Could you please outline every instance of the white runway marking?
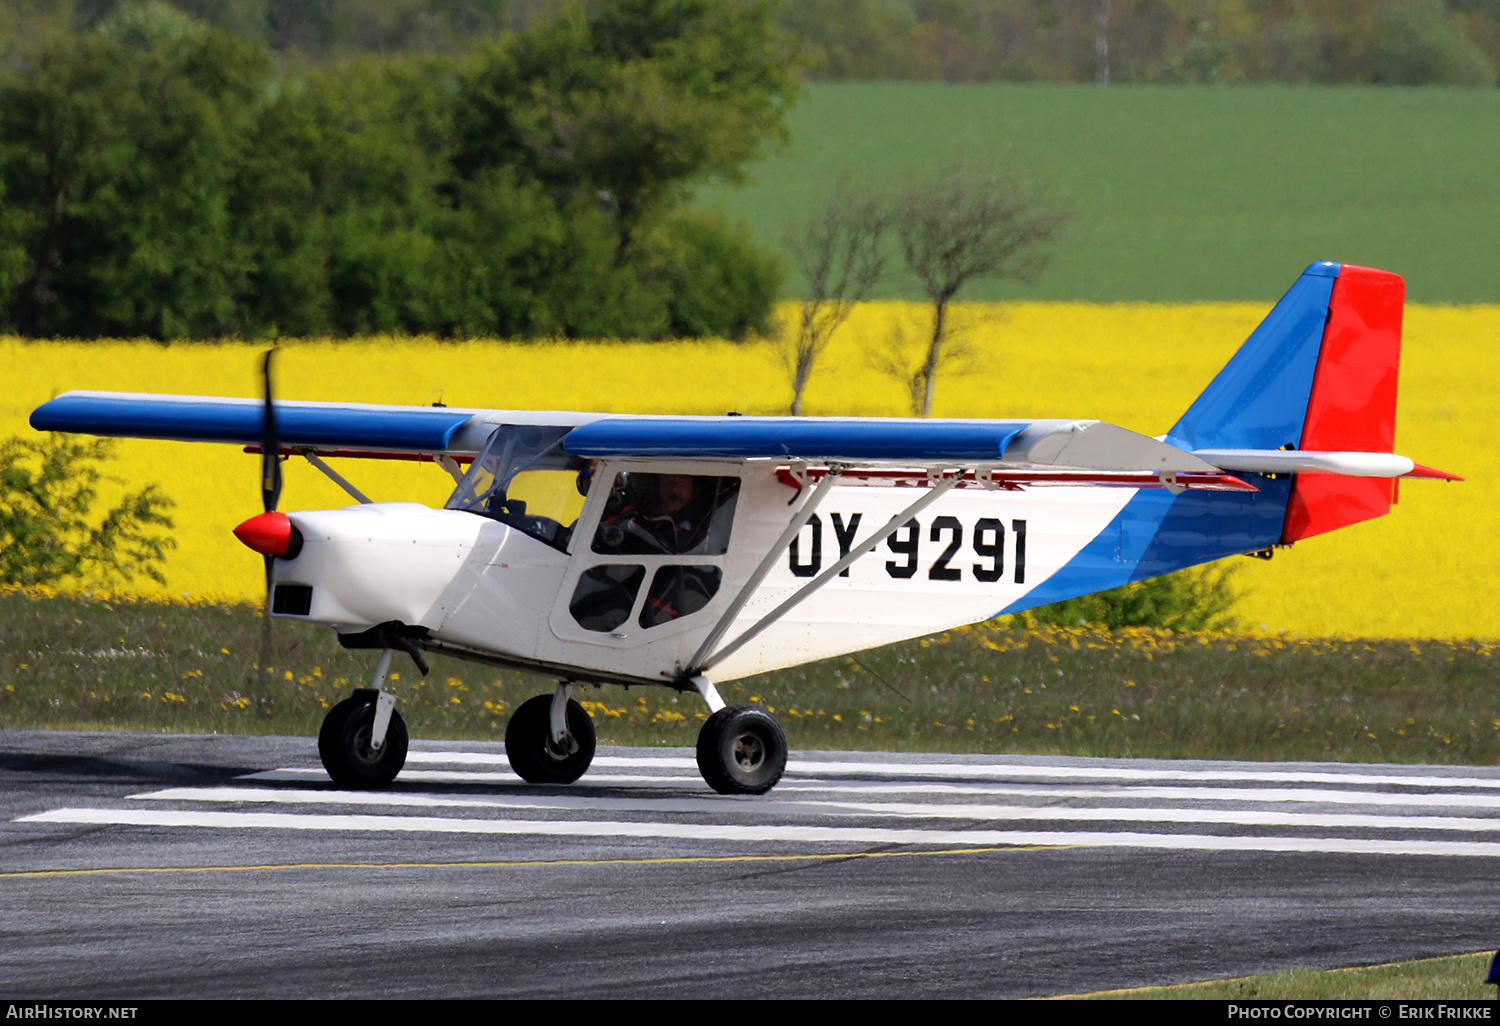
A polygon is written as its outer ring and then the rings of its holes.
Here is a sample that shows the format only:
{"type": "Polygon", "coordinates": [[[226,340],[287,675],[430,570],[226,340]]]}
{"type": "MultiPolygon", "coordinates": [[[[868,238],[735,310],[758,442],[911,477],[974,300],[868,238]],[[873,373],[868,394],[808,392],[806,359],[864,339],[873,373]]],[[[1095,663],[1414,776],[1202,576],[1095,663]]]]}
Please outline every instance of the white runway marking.
{"type": "MultiPolygon", "coordinates": [[[[403,781],[417,781],[451,783],[477,783],[518,786],[524,784],[520,777],[508,770],[502,772],[422,770],[403,770],[399,779],[403,781]]],[[[705,785],[696,771],[691,775],[638,775],[589,773],[586,778],[588,785],[634,785],[702,789],[705,785]]],[[[326,772],[321,769],[288,768],[248,774],[238,779],[261,781],[315,781],[327,783],[329,778],[326,772]]]]}
{"type": "MultiPolygon", "coordinates": [[[[418,763],[448,765],[492,765],[509,768],[508,758],[502,753],[465,753],[409,752],[406,761],[407,765],[418,763]]],[[[598,755],[593,760],[590,767],[656,767],[697,771],[696,760],[688,757],[670,756],[653,757],[641,756],[618,756],[598,755]]]]}
{"type": "MultiPolygon", "coordinates": [[[[1500,809],[1500,795],[1472,794],[1443,794],[1377,791],[1342,791],[1330,789],[1158,787],[1121,786],[1104,788],[1027,786],[1017,787],[931,783],[927,784],[846,784],[839,791],[854,794],[909,794],[998,795],[1036,798],[1157,800],[1191,802],[1280,803],[1404,806],[1420,808],[1453,808],[1500,809]]],[[[827,786],[784,782],[775,789],[779,795],[799,791],[827,791],[827,786]]]]}
{"type": "MultiPolygon", "coordinates": [[[[1249,763],[1210,769],[1138,768],[1116,766],[946,763],[942,762],[877,762],[849,759],[792,757],[787,761],[787,780],[799,777],[861,776],[916,777],[940,776],[976,780],[992,780],[1000,778],[1069,780],[1194,781],[1392,785],[1413,787],[1482,788],[1500,792],[1500,776],[1474,776],[1394,774],[1375,767],[1342,766],[1331,770],[1262,770],[1249,763]]],[[[593,761],[592,768],[670,769],[691,771],[696,780],[697,765],[693,757],[667,757],[597,756],[593,761]]],[[[494,765],[506,770],[498,776],[511,776],[504,754],[410,752],[406,762],[433,765],[494,765]]],[[[592,771],[587,779],[596,779],[592,771]]]]}
{"type": "Polygon", "coordinates": [[[1009,846],[1113,846],[1205,850],[1369,853],[1374,854],[1500,857],[1500,845],[1478,842],[1388,839],[1321,838],[1044,831],[956,831],[771,825],[752,827],[721,824],[646,823],[639,822],[490,820],[368,815],[304,815],[280,813],[240,813],[146,810],[61,809],[22,818],[17,822],[160,827],[197,827],[257,829],[365,831],[563,836],[606,838],[657,838],[710,841],[777,842],[878,845],[1009,846]]]}
{"type": "Polygon", "coordinates": [[[604,755],[578,786],[540,788],[524,784],[509,770],[502,752],[411,752],[401,782],[422,784],[423,790],[345,791],[332,788],[321,769],[285,768],[247,775],[226,786],[171,788],[131,795],[126,808],[61,808],[22,818],[23,823],[191,829],[518,835],[604,839],[629,838],[725,845],[826,846],[1110,846],[1190,850],[1321,852],[1500,857],[1500,775],[1339,765],[1309,769],[1265,769],[1252,764],[1197,764],[1191,769],[1154,765],[955,762],[940,758],[891,761],[826,756],[791,760],[783,783],[769,796],[728,798],[708,793],[690,756],[604,755]],[[1032,824],[1075,828],[1037,830],[1032,824]]]}
{"type": "Polygon", "coordinates": [[[826,800],[791,802],[752,798],[738,799],[731,809],[724,798],[650,799],[572,797],[541,799],[530,797],[468,797],[427,794],[220,788],[177,788],[131,796],[135,800],[312,805],[365,805],[426,808],[441,807],[492,809],[545,809],[571,812],[594,811],[684,814],[791,815],[872,815],[877,817],[923,819],[1100,821],[1183,823],[1491,832],[1500,831],[1500,818],[1409,816],[1383,816],[1240,810],[1167,809],[1109,806],[1094,808],[1044,806],[914,803],[879,803],[826,800]]]}

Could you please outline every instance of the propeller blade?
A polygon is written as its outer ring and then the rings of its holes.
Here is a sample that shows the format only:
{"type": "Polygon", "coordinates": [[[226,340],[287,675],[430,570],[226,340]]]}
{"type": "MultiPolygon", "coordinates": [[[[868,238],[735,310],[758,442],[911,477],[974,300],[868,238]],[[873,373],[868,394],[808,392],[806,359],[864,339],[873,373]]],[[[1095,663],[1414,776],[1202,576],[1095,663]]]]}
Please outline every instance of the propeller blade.
{"type": "MultiPolygon", "coordinates": [[[[262,440],[262,478],[261,487],[264,513],[276,512],[282,486],[282,479],[279,438],[273,399],[272,365],[275,349],[266,350],[263,363],[263,389],[264,399],[262,440]]],[[[272,640],[271,607],[274,555],[264,552],[266,599],[259,666],[262,673],[269,673],[272,640]]]]}
{"type": "Polygon", "coordinates": [[[262,490],[263,508],[265,512],[274,512],[277,508],[282,486],[279,438],[273,401],[272,360],[275,350],[271,349],[265,353],[263,365],[264,405],[263,427],[261,444],[263,465],[262,470],[262,490]]]}

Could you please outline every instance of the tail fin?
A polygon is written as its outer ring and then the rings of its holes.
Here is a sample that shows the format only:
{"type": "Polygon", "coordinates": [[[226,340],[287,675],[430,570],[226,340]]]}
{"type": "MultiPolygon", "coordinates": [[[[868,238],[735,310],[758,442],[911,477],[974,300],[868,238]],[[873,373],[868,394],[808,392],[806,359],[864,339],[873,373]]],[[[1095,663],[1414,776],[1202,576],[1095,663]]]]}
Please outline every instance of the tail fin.
{"type": "MultiPolygon", "coordinates": [[[[1346,265],[1336,283],[1299,449],[1392,452],[1405,283],[1399,276],[1371,269],[1346,265]]],[[[1325,475],[1299,475],[1293,487],[1283,533],[1285,543],[1386,514],[1395,500],[1396,479],[1354,478],[1325,475]]]]}
{"type": "MultiPolygon", "coordinates": [[[[1404,287],[1400,276],[1369,268],[1322,262],[1311,265],[1168,434],[1166,440],[1191,451],[1206,449],[1299,450],[1311,452],[1392,452],[1404,287]]],[[[1287,543],[1386,514],[1395,496],[1395,479],[1298,473],[1289,497],[1281,541],[1287,543]]]]}

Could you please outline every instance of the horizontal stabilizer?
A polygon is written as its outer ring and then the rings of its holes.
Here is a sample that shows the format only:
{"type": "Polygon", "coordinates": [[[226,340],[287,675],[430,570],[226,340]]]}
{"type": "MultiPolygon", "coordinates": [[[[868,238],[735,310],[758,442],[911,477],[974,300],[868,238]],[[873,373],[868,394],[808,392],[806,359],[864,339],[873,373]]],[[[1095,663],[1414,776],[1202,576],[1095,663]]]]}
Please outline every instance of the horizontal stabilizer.
{"type": "Polygon", "coordinates": [[[1372,478],[1396,478],[1412,474],[1416,465],[1410,458],[1396,454],[1377,452],[1315,452],[1287,450],[1223,449],[1219,450],[1195,450],[1194,455],[1223,470],[1262,473],[1310,473],[1372,478]]]}
{"type": "Polygon", "coordinates": [[[1441,480],[1456,482],[1461,482],[1466,480],[1461,476],[1427,466],[1416,464],[1413,470],[1404,476],[1418,479],[1441,480]]]}

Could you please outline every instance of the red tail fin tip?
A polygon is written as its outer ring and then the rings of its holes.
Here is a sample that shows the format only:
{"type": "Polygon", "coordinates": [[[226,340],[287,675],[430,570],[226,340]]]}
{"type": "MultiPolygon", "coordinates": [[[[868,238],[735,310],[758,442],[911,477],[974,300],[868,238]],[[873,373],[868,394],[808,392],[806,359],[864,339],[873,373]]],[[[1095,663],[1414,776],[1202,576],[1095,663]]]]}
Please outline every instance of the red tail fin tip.
{"type": "MultiPolygon", "coordinates": [[[[1317,451],[1392,452],[1404,297],[1404,279],[1388,272],[1346,264],[1335,281],[1299,449],[1317,451]]],[[[1289,501],[1282,539],[1287,543],[1386,514],[1396,494],[1393,480],[1386,479],[1299,475],[1289,501]]]]}

